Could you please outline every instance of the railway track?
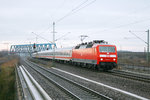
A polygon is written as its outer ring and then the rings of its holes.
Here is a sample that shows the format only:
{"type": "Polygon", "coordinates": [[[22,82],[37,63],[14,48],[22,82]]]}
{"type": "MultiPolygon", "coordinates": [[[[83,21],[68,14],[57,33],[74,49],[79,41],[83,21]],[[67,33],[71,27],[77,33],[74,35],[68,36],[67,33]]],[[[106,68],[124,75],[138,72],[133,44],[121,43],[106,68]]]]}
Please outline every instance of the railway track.
{"type": "Polygon", "coordinates": [[[81,100],[112,100],[112,99],[108,97],[93,90],[86,87],[71,80],[57,74],[51,71],[46,69],[46,68],[40,66],[34,63],[29,61],[25,61],[26,65],[26,66],[30,66],[30,68],[31,68],[37,72],[51,82],[60,88],[69,95],[70,95],[72,99],[81,100]]]}
{"type": "Polygon", "coordinates": [[[124,71],[118,70],[112,70],[107,72],[111,73],[110,74],[122,77],[136,80],[144,82],[150,82],[150,75],[145,75],[131,72],[124,71]]]}
{"type": "Polygon", "coordinates": [[[17,75],[20,81],[21,86],[22,90],[22,97],[19,99],[30,100],[52,100],[45,91],[35,80],[25,68],[22,64],[21,66],[18,66],[17,69],[17,75]]]}
{"type": "MultiPolygon", "coordinates": [[[[150,74],[149,76],[147,75],[140,74],[132,72],[123,71],[119,70],[110,70],[112,71],[107,71],[108,73],[113,75],[122,77],[136,80],[146,82],[150,82],[150,74]]],[[[39,61],[40,63],[40,60],[39,61]]],[[[42,62],[43,62],[43,61],[42,60],[42,62]]],[[[45,61],[45,63],[46,63],[46,62],[45,61]]]]}

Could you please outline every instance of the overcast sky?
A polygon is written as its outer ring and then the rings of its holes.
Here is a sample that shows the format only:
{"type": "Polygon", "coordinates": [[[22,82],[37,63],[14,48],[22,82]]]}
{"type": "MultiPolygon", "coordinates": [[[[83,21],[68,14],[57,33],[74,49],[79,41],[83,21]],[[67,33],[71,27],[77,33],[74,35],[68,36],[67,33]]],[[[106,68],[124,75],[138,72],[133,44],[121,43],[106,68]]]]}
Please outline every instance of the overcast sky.
{"type": "MultiPolygon", "coordinates": [[[[62,46],[63,47],[72,46],[77,44],[81,42],[80,39],[80,35],[85,35],[89,36],[83,41],[101,40],[105,40],[112,44],[117,45],[119,51],[120,50],[143,51],[145,46],[146,48],[146,43],[137,38],[132,34],[128,31],[130,30],[138,36],[145,41],[147,41],[147,35],[146,31],[150,28],[150,0],[0,0],[0,50],[7,49],[7,43],[9,43],[8,47],[13,44],[27,44],[36,42],[36,35],[31,32],[33,32],[41,36],[50,41],[52,41],[52,22],[56,22],[55,28],[57,33],[56,34],[56,39],[59,38],[56,42],[58,47],[62,46]]],[[[42,37],[37,38],[38,43],[46,43],[49,42],[40,38],[42,37]]]]}

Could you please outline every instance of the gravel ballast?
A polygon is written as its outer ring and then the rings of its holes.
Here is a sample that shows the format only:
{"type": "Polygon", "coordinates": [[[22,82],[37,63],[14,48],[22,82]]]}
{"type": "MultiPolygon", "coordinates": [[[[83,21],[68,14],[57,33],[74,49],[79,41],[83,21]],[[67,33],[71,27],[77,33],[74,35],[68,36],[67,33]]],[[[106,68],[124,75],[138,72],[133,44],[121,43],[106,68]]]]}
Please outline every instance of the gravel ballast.
{"type": "MultiPolygon", "coordinates": [[[[143,97],[150,98],[150,87],[149,83],[147,83],[143,82],[130,79],[120,77],[111,75],[107,74],[109,73],[95,71],[91,69],[82,68],[80,67],[67,65],[61,64],[56,64],[56,66],[55,67],[66,71],[77,75],[82,76],[95,81],[100,82],[107,85],[117,88],[133,93],[143,97]]],[[[90,86],[92,85],[90,84],[89,83],[76,80],[76,81],[81,82],[82,85],[84,83],[90,86]]],[[[66,75],[66,77],[70,77],[72,76],[66,75]]],[[[62,75],[64,75],[63,72],[62,75]]],[[[51,70],[53,70],[52,68],[51,70]]],[[[59,71],[58,73],[60,73],[59,71]]],[[[73,77],[72,79],[74,79],[73,77]]]]}
{"type": "MultiPolygon", "coordinates": [[[[100,82],[107,85],[117,88],[122,90],[127,91],[146,98],[150,98],[150,87],[149,83],[142,82],[130,79],[120,77],[111,75],[105,72],[99,71],[99,72],[95,70],[91,69],[84,68],[70,65],[65,64],[55,63],[55,68],[58,68],[71,73],[87,78],[95,81],[100,82]]],[[[112,98],[116,100],[116,99],[129,100],[137,99],[131,97],[131,96],[124,95],[119,93],[120,92],[114,91],[113,91],[110,89],[100,86],[97,85],[86,81],[75,78],[69,75],[65,74],[61,72],[59,72],[51,68],[48,69],[51,70],[66,77],[75,81],[81,84],[83,84],[88,87],[112,98]]]]}

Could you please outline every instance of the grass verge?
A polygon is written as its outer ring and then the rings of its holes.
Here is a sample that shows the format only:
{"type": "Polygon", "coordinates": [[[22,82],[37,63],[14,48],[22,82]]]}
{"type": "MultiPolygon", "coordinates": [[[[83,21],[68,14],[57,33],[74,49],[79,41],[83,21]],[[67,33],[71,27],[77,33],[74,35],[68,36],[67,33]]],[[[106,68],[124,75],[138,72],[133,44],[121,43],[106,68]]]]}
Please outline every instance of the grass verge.
{"type": "Polygon", "coordinates": [[[18,61],[17,59],[13,59],[11,60],[6,62],[1,65],[0,66],[0,71],[1,69],[0,74],[0,100],[14,100],[15,98],[15,90],[16,92],[15,87],[15,65],[18,61]]]}

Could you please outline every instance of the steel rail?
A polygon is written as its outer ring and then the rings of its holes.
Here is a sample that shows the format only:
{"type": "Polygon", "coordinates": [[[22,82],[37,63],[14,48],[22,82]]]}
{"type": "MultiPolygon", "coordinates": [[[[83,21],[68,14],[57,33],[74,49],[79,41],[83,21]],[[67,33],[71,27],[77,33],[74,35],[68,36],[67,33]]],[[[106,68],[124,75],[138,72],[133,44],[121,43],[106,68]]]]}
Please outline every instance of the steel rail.
{"type": "Polygon", "coordinates": [[[122,77],[131,79],[140,81],[145,82],[150,82],[150,76],[140,74],[128,72],[124,71],[116,70],[112,70],[107,72],[111,73],[110,74],[122,77]]]}
{"type": "MultiPolygon", "coordinates": [[[[69,95],[74,99],[76,100],[80,100],[81,99],[70,91],[66,89],[66,88],[62,86],[58,83],[54,81],[54,80],[43,74],[39,71],[32,67],[31,68],[33,69],[37,72],[48,80],[53,84],[60,88],[62,90],[69,95]]],[[[30,67],[32,65],[30,65],[26,62],[30,67]]]]}
{"type": "Polygon", "coordinates": [[[48,95],[43,89],[35,80],[30,74],[24,67],[25,66],[19,66],[19,68],[23,76],[28,88],[33,99],[34,100],[52,100],[48,95]]]}
{"type": "MultiPolygon", "coordinates": [[[[78,82],[75,82],[62,76],[61,76],[58,74],[46,69],[47,68],[42,67],[39,65],[29,61],[25,61],[26,63],[27,64],[39,73],[43,75],[43,76],[48,78],[49,80],[49,77],[48,77],[39,71],[40,70],[32,67],[35,66],[41,69],[46,72],[50,73],[50,74],[55,76],[56,77],[60,78],[60,79],[65,81],[68,82],[67,85],[69,83],[73,85],[74,86],[78,87],[79,88],[86,93],[81,93],[88,96],[89,94],[91,97],[95,97],[93,99],[108,100],[112,100],[112,99],[104,95],[97,92],[82,85],[77,83],[78,82]]],[[[83,96],[78,96],[78,99],[80,100],[83,99],[81,100],[86,99],[88,98],[83,98],[83,96]]],[[[73,91],[71,94],[75,95],[74,94],[73,91]]],[[[67,89],[66,89],[67,91],[69,90],[67,89]]],[[[59,84],[58,82],[57,84],[59,84]]]]}
{"type": "Polygon", "coordinates": [[[20,90],[21,88],[21,92],[19,91],[21,95],[20,94],[21,97],[17,100],[23,100],[21,99],[28,100],[33,100],[33,98],[30,92],[26,82],[25,81],[24,77],[23,76],[19,67],[16,67],[16,71],[17,69],[16,73],[16,77],[20,78],[18,80],[18,84],[20,88],[21,86],[20,90]]]}

